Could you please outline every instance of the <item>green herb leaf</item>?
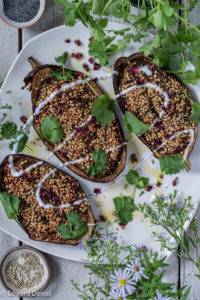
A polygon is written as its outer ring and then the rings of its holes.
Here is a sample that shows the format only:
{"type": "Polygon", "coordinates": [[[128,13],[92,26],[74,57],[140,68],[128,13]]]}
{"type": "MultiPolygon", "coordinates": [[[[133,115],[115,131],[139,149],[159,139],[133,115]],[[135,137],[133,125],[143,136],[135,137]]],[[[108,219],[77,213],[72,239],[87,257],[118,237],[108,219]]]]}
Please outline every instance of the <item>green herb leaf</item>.
{"type": "Polygon", "coordinates": [[[72,80],[74,75],[74,71],[70,70],[63,69],[62,71],[60,70],[54,70],[52,71],[52,75],[55,79],[60,80],[66,81],[70,81],[72,80]]]}
{"type": "Polygon", "coordinates": [[[63,54],[57,57],[55,57],[56,62],[60,65],[63,66],[65,66],[67,61],[68,53],[67,52],[63,52],[63,54]]]}
{"type": "Polygon", "coordinates": [[[124,117],[124,123],[125,127],[128,131],[137,135],[141,135],[148,131],[150,127],[149,125],[145,124],[141,121],[135,116],[130,112],[125,112],[124,117]]]}
{"type": "Polygon", "coordinates": [[[133,215],[133,213],[135,209],[134,200],[132,197],[128,196],[121,196],[113,199],[115,206],[116,214],[119,220],[120,224],[126,225],[127,224],[132,221],[133,215]]]}
{"type": "Polygon", "coordinates": [[[7,216],[9,219],[13,219],[18,220],[19,210],[20,201],[18,197],[16,196],[12,196],[7,193],[8,192],[3,192],[1,193],[0,194],[0,199],[1,201],[7,216]]]}
{"type": "Polygon", "coordinates": [[[141,189],[142,189],[148,185],[149,181],[150,180],[146,177],[140,177],[136,170],[130,170],[126,176],[126,179],[128,183],[135,186],[136,188],[141,189]]]}
{"type": "Polygon", "coordinates": [[[115,102],[106,95],[100,95],[100,96],[96,98],[92,106],[92,115],[96,117],[97,122],[102,124],[103,125],[108,125],[114,121],[115,119],[115,111],[114,113],[115,106],[115,102]]]}
{"type": "Polygon", "coordinates": [[[55,144],[61,141],[64,137],[64,132],[62,128],[58,119],[54,117],[50,116],[48,116],[44,118],[40,127],[40,132],[41,136],[49,142],[53,144],[55,144]]]}
{"type": "Polygon", "coordinates": [[[7,122],[3,123],[0,127],[0,134],[2,139],[9,139],[15,137],[17,134],[17,125],[13,122],[7,122]]]}
{"type": "Polygon", "coordinates": [[[200,121],[200,103],[194,102],[196,103],[192,103],[192,110],[191,114],[190,119],[191,120],[199,123],[200,121]]]}
{"type": "Polygon", "coordinates": [[[66,217],[68,224],[61,224],[57,226],[57,228],[60,233],[62,238],[67,240],[70,239],[78,239],[80,238],[87,233],[88,229],[87,223],[85,221],[81,220],[80,216],[75,212],[70,212],[66,214],[66,217]]]}
{"type": "MultiPolygon", "coordinates": [[[[28,134],[24,133],[23,136],[18,143],[17,153],[21,152],[23,151],[25,147],[27,142],[28,142],[28,134]]],[[[12,151],[13,149],[13,147],[16,142],[15,140],[15,142],[11,142],[9,145],[9,147],[12,151]]],[[[21,132],[17,133],[20,134],[20,133],[21,132]]]]}
{"type": "Polygon", "coordinates": [[[166,174],[174,174],[178,173],[182,170],[185,169],[185,162],[181,154],[176,154],[178,155],[170,156],[164,156],[159,159],[160,163],[160,167],[162,172],[166,174]]]}
{"type": "Polygon", "coordinates": [[[92,155],[93,161],[94,159],[94,164],[89,167],[88,172],[87,172],[89,176],[94,176],[103,175],[105,173],[107,165],[107,155],[105,151],[106,150],[99,149],[97,149],[93,151],[92,155]]]}

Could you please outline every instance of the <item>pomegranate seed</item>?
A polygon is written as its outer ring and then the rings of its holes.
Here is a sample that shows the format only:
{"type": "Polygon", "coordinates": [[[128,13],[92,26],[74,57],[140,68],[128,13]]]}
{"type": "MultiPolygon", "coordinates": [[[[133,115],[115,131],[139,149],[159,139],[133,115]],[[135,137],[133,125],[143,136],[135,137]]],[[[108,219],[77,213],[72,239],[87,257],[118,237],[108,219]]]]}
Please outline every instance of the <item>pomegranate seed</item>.
{"type": "Polygon", "coordinates": [[[95,61],[93,57],[90,57],[88,61],[92,64],[94,64],[95,61]]]}
{"type": "Polygon", "coordinates": [[[177,177],[172,181],[172,185],[175,186],[177,185],[178,181],[178,177],[177,177]]]}
{"type": "Polygon", "coordinates": [[[138,84],[143,84],[145,80],[145,78],[143,77],[137,79],[138,84]]]}
{"type": "Polygon", "coordinates": [[[101,193],[101,189],[99,188],[94,188],[94,193],[96,194],[100,194],[101,193]]]}
{"type": "Polygon", "coordinates": [[[82,44],[80,40],[78,38],[76,41],[75,39],[75,44],[80,47],[82,44]]]}
{"type": "Polygon", "coordinates": [[[152,190],[154,188],[150,185],[148,185],[143,189],[148,192],[152,190]]]}
{"type": "Polygon", "coordinates": [[[95,62],[94,65],[93,71],[94,70],[99,70],[101,67],[101,65],[95,62]]]}
{"type": "Polygon", "coordinates": [[[133,66],[129,69],[130,73],[132,73],[134,75],[139,72],[139,68],[137,66],[133,66]]]}
{"type": "Polygon", "coordinates": [[[85,63],[82,65],[83,67],[87,72],[91,70],[90,69],[87,63],[85,63]]]}
{"type": "Polygon", "coordinates": [[[72,52],[71,57],[78,59],[76,60],[81,60],[83,58],[83,54],[78,52],[77,53],[73,53],[72,52]]]}

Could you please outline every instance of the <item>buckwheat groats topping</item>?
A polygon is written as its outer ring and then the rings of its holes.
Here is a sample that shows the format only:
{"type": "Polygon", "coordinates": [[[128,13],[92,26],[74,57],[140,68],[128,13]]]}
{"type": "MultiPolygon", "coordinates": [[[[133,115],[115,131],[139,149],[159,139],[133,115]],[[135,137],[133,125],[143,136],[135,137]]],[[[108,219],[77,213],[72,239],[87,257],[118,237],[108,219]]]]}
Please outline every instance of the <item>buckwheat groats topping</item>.
{"type": "MultiPolygon", "coordinates": [[[[43,178],[45,174],[54,169],[54,167],[46,163],[26,173],[19,177],[13,177],[8,163],[5,163],[1,172],[1,184],[4,190],[11,195],[18,196],[20,200],[19,221],[21,225],[28,234],[31,239],[51,242],[56,243],[71,243],[61,237],[57,227],[60,224],[66,224],[66,214],[73,211],[77,213],[84,222],[93,223],[93,219],[88,201],[84,192],[76,179],[73,178],[58,170],[43,183],[42,188],[40,192],[40,196],[44,204],[42,208],[37,201],[35,194],[36,187],[39,182],[43,178]],[[45,208],[45,203],[55,206],[52,208],[45,208]],[[64,208],[59,207],[64,204],[66,204],[64,208]]],[[[23,170],[39,160],[25,155],[18,155],[14,157],[14,163],[17,171],[23,170]]],[[[77,243],[77,241],[71,241],[73,243],[77,243]]]]}
{"type": "Polygon", "coordinates": [[[193,138],[195,142],[196,129],[197,130],[196,124],[189,119],[191,109],[192,97],[187,87],[173,75],[167,73],[153,64],[151,60],[140,54],[136,54],[126,59],[123,58],[120,65],[120,59],[115,63],[115,68],[120,74],[116,75],[115,84],[116,93],[122,91],[132,86],[137,87],[119,99],[122,110],[131,112],[140,120],[149,125],[153,125],[148,132],[142,135],[142,140],[153,150],[158,157],[166,155],[184,154],[186,149],[193,138]],[[166,93],[167,102],[166,100],[162,93],[166,93]],[[150,82],[151,86],[147,87],[150,82]],[[159,116],[162,112],[162,117],[159,116]]]}
{"type": "MultiPolygon", "coordinates": [[[[34,128],[41,137],[40,131],[41,125],[46,117],[56,117],[60,124],[64,132],[64,136],[63,140],[53,144],[44,141],[50,150],[54,151],[57,156],[64,162],[70,162],[70,168],[80,176],[96,181],[108,182],[114,179],[123,170],[125,162],[125,149],[123,145],[124,141],[116,118],[110,125],[102,125],[96,121],[96,118],[91,115],[92,106],[95,100],[101,93],[101,91],[94,82],[76,84],[73,88],[63,90],[47,104],[41,111],[39,115],[34,118],[34,128]],[[94,162],[92,154],[97,148],[106,151],[107,155],[107,161],[105,173],[94,176],[88,176],[88,169],[94,162]],[[73,160],[84,158],[80,163],[73,164],[73,160]],[[65,141],[60,149],[57,149],[62,141],[65,141]],[[73,132],[74,134],[70,137],[73,132]]],[[[44,73],[45,66],[35,71],[35,75],[29,81],[29,86],[32,90],[33,106],[34,110],[49,96],[56,90],[58,90],[67,82],[72,82],[84,78],[83,74],[79,72],[74,72],[73,77],[69,81],[59,80],[53,77],[48,67],[43,79],[40,78],[44,73]]]]}

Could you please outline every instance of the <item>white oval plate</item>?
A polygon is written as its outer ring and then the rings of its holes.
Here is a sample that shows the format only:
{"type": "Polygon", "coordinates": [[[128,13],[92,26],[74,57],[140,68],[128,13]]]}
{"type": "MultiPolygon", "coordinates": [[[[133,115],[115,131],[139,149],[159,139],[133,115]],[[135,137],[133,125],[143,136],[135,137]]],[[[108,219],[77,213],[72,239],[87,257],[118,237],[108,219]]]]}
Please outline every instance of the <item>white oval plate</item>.
{"type": "MultiPolygon", "coordinates": [[[[12,109],[8,111],[7,120],[12,120],[21,126],[20,118],[23,114],[28,117],[32,114],[31,99],[30,91],[20,89],[24,84],[23,79],[32,68],[28,62],[28,57],[32,56],[38,60],[41,64],[55,64],[55,57],[59,55],[64,51],[81,51],[84,55],[84,61],[78,62],[74,60],[69,61],[69,65],[74,69],[83,71],[82,67],[82,63],[88,61],[88,46],[89,30],[79,23],[71,29],[63,26],[52,29],[33,38],[26,44],[14,62],[4,82],[0,92],[1,104],[7,103],[12,105],[12,109]],[[73,43],[68,44],[63,41],[68,38],[72,40],[79,39],[83,42],[83,47],[78,47],[73,43]]],[[[114,214],[113,197],[123,193],[129,195],[134,193],[131,186],[125,186],[124,177],[130,167],[133,167],[130,162],[130,154],[135,153],[140,161],[144,160],[137,168],[139,174],[150,177],[150,184],[155,184],[157,178],[159,174],[159,165],[157,160],[152,156],[150,151],[142,144],[138,138],[133,136],[128,138],[133,140],[128,146],[128,154],[126,167],[122,175],[110,185],[106,184],[98,184],[89,182],[75,175],[65,168],[65,171],[77,178],[89,196],[90,202],[95,215],[100,213],[110,220],[115,220],[114,214]],[[94,196],[94,188],[101,188],[103,192],[97,197],[94,196]]],[[[59,245],[43,242],[32,241],[28,237],[16,222],[8,219],[7,218],[1,205],[0,206],[0,228],[14,237],[32,246],[48,253],[68,259],[78,261],[86,259],[86,254],[81,245],[75,247],[63,245],[59,245]]],[[[179,183],[176,188],[181,197],[192,195],[194,209],[191,213],[190,219],[192,218],[199,202],[200,198],[200,179],[199,138],[191,157],[192,168],[189,173],[183,171],[179,176],[179,183]]],[[[142,221],[142,217],[139,213],[135,213],[133,221],[126,226],[125,230],[119,229],[126,241],[132,244],[142,244],[155,250],[160,251],[159,243],[154,242],[152,229],[147,221],[142,221]]],[[[45,146],[38,138],[32,128],[27,148],[23,152],[45,160],[49,153],[45,146]]],[[[171,184],[174,176],[165,176],[162,187],[156,191],[166,195],[175,189],[171,184]]],[[[104,91],[112,97],[114,94],[112,79],[110,78],[99,82],[104,91]]],[[[151,192],[147,192],[140,197],[138,192],[135,196],[135,203],[149,201],[155,192],[154,188],[151,192]]],[[[9,154],[8,143],[1,142],[0,147],[0,162],[9,154]]],[[[129,55],[138,50],[138,44],[132,44],[129,48],[118,56],[125,55],[129,55]]],[[[116,23],[110,23],[109,27],[116,30],[124,29],[124,25],[116,23]]],[[[190,88],[196,97],[200,90],[200,84],[190,88]]],[[[104,74],[109,70],[105,69],[104,70],[95,72],[91,75],[96,76],[104,74]]],[[[49,162],[58,166],[59,160],[54,156],[49,162]]],[[[108,64],[112,67],[116,57],[108,64]]],[[[186,227],[189,225],[188,221],[186,227]]]]}

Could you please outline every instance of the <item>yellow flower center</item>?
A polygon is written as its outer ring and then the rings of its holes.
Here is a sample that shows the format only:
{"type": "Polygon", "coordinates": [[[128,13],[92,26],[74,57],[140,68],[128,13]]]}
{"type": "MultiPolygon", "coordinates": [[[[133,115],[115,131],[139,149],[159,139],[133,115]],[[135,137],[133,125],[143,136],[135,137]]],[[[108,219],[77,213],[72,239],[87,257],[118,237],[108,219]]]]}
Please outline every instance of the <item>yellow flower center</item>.
{"type": "Polygon", "coordinates": [[[125,278],[121,278],[120,280],[119,278],[119,285],[121,286],[125,286],[127,282],[125,278]]]}

